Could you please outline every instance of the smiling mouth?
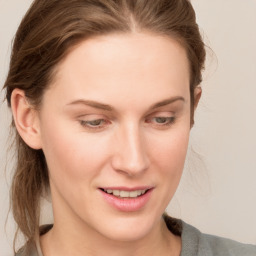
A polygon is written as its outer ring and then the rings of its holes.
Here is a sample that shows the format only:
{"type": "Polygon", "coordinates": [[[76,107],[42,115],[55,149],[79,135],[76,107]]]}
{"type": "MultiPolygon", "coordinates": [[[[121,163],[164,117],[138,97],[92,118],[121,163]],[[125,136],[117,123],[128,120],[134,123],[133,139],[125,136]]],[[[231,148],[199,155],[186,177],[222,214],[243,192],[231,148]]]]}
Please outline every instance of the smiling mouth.
{"type": "Polygon", "coordinates": [[[119,190],[105,189],[101,188],[102,191],[106,193],[114,196],[120,198],[136,198],[141,196],[145,194],[149,191],[149,189],[143,190],[135,190],[131,191],[119,190]]]}

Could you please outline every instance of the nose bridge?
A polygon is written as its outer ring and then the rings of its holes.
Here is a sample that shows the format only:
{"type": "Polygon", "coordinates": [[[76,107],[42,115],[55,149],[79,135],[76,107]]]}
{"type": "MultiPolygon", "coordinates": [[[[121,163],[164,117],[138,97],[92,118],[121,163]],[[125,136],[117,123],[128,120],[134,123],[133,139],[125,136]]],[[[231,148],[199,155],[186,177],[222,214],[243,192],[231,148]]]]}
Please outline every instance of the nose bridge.
{"type": "Polygon", "coordinates": [[[148,168],[149,162],[146,151],[146,147],[144,138],[140,129],[139,125],[135,124],[136,123],[129,122],[120,129],[117,138],[117,149],[116,154],[114,158],[115,162],[114,167],[120,171],[126,172],[128,174],[132,176],[142,172],[148,168]]]}

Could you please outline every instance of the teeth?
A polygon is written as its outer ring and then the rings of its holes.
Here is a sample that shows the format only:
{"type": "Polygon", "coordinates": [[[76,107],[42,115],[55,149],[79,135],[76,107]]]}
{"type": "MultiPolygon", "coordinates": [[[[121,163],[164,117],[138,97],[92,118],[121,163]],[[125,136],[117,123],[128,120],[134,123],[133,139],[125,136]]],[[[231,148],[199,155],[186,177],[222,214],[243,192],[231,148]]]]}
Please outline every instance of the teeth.
{"type": "Polygon", "coordinates": [[[129,192],[129,197],[133,197],[134,198],[138,196],[138,195],[137,191],[133,191],[129,192]]]}
{"type": "Polygon", "coordinates": [[[120,195],[120,191],[118,190],[113,190],[113,194],[116,196],[119,196],[120,195]]]}
{"type": "Polygon", "coordinates": [[[113,194],[115,196],[123,198],[135,198],[141,195],[145,194],[146,190],[138,190],[130,191],[118,190],[114,190],[108,189],[103,191],[105,191],[105,192],[109,194],[113,194]]]}
{"type": "Polygon", "coordinates": [[[128,191],[120,191],[120,195],[118,196],[123,197],[129,197],[129,193],[130,194],[128,191]]]}

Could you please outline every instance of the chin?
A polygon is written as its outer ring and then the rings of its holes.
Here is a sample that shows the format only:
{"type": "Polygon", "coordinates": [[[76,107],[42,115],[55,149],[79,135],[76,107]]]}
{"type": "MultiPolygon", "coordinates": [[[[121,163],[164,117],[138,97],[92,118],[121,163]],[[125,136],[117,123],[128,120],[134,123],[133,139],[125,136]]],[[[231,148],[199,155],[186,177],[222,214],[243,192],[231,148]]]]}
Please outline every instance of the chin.
{"type": "Polygon", "coordinates": [[[124,218],[115,219],[114,221],[109,220],[99,231],[103,236],[109,239],[114,241],[125,242],[132,242],[141,240],[151,234],[156,227],[158,227],[157,223],[156,218],[143,216],[138,217],[134,216],[135,214],[133,216],[129,216],[124,218]]]}

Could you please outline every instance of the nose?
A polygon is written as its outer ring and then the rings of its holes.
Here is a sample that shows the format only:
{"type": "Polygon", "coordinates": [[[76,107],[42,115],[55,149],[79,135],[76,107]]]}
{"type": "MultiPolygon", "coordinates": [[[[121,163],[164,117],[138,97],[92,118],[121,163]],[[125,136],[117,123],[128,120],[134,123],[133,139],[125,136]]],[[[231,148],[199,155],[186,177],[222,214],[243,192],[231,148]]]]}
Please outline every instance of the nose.
{"type": "Polygon", "coordinates": [[[138,126],[130,124],[122,129],[120,129],[116,135],[116,140],[115,142],[116,144],[112,146],[115,148],[114,153],[112,160],[112,167],[117,171],[125,173],[129,176],[137,176],[144,172],[144,171],[148,169],[149,165],[149,159],[146,150],[146,145],[144,137],[138,126]]]}

